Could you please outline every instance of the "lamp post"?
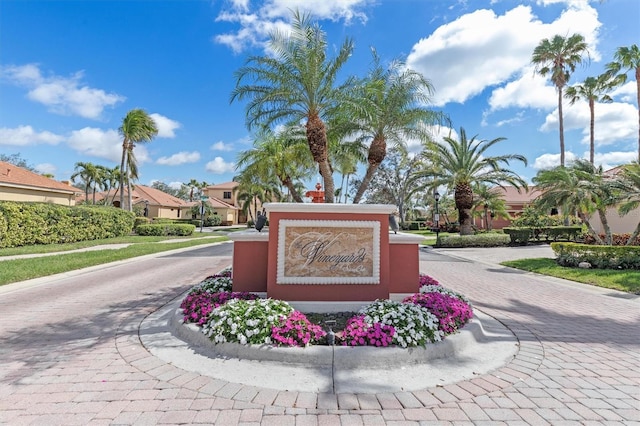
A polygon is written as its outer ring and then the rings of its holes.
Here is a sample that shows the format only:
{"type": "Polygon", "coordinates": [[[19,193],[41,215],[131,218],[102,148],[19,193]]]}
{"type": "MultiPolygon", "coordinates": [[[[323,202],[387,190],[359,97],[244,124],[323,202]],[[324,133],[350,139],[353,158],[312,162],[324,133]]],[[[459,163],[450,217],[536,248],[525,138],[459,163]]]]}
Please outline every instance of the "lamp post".
{"type": "Polygon", "coordinates": [[[203,231],[204,216],[205,210],[205,201],[209,198],[205,196],[201,196],[201,203],[200,210],[201,218],[200,233],[204,232],[203,231]]]}
{"type": "Polygon", "coordinates": [[[436,244],[434,245],[438,246],[439,244],[439,210],[438,206],[440,197],[440,195],[437,191],[434,193],[435,205],[435,213],[434,217],[436,230],[436,244]]]}

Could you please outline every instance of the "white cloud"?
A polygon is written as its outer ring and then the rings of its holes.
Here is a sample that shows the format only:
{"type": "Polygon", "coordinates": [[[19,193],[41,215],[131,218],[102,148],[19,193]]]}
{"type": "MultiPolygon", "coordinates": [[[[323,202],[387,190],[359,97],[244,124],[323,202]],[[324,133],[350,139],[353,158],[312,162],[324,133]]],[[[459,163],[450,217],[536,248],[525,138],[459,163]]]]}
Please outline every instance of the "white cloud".
{"type": "Polygon", "coordinates": [[[178,190],[181,189],[181,188],[183,184],[182,182],[170,182],[168,185],[170,188],[178,190]]]}
{"type": "MultiPolygon", "coordinates": [[[[556,167],[560,165],[560,153],[556,154],[544,154],[536,158],[532,167],[537,170],[549,169],[556,167]]],[[[576,155],[571,152],[565,151],[565,165],[573,161],[577,158],[576,155]]]]}
{"type": "Polygon", "coordinates": [[[109,130],[105,131],[98,128],[85,127],[79,130],[72,131],[67,143],[74,150],[84,155],[88,155],[109,160],[119,164],[121,159],[122,151],[122,139],[116,130],[109,130]]]}
{"type": "Polygon", "coordinates": [[[616,166],[630,163],[636,160],[638,155],[637,151],[621,152],[595,153],[594,158],[594,163],[597,165],[602,165],[604,170],[608,170],[616,166]]]}
{"type": "Polygon", "coordinates": [[[181,124],[162,115],[155,113],[150,114],[150,116],[155,122],[158,129],[158,137],[167,138],[175,138],[175,130],[181,127],[181,124]]]}
{"type": "Polygon", "coordinates": [[[289,28],[288,22],[291,16],[291,10],[298,10],[303,13],[309,13],[316,19],[344,20],[347,24],[355,18],[366,23],[367,17],[361,9],[372,0],[267,0],[257,9],[251,12],[248,0],[232,0],[232,7],[224,10],[217,16],[216,21],[236,23],[240,24],[240,30],[215,36],[213,41],[230,47],[236,54],[251,46],[263,46],[270,32],[277,30],[286,32],[289,28]]]}
{"type": "Polygon", "coordinates": [[[623,102],[632,103],[636,102],[637,97],[637,85],[635,81],[628,81],[628,82],[612,91],[610,94],[611,98],[617,99],[623,102]]]}
{"type": "MultiPolygon", "coordinates": [[[[617,103],[597,103],[593,106],[595,111],[594,120],[595,143],[596,147],[610,145],[637,139],[637,127],[630,126],[629,123],[636,123],[638,116],[637,110],[632,104],[615,102],[617,103]]],[[[581,140],[582,144],[589,144],[590,132],[590,112],[587,102],[579,101],[572,105],[565,105],[563,109],[563,119],[565,131],[573,129],[582,129],[583,136],[581,140]]],[[[557,108],[546,116],[545,121],[539,130],[546,132],[558,132],[558,112],[557,108]]]]}
{"type": "Polygon", "coordinates": [[[549,85],[547,79],[535,74],[532,67],[526,67],[522,70],[520,78],[510,82],[501,87],[494,89],[489,99],[489,106],[492,111],[513,107],[550,109],[557,106],[557,93],[555,87],[549,85]]]}
{"type": "Polygon", "coordinates": [[[34,168],[38,173],[43,174],[48,174],[55,175],[57,168],[55,165],[48,163],[42,163],[34,166],[34,168]]]}
{"type": "MultiPolygon", "coordinates": [[[[463,102],[479,94],[488,87],[503,84],[516,76],[531,79],[525,70],[529,68],[532,52],[541,39],[558,34],[582,33],[590,47],[592,60],[600,57],[596,49],[596,36],[599,25],[596,11],[584,0],[571,5],[557,20],[546,25],[533,15],[530,6],[518,6],[499,16],[492,10],[476,10],[438,28],[429,36],[416,43],[407,59],[407,65],[420,72],[432,81],[436,89],[435,105],[443,105],[449,102],[463,102]]],[[[521,105],[534,104],[542,99],[535,90],[528,90],[521,82],[508,90],[525,95],[516,98],[521,105]]],[[[496,108],[506,101],[495,99],[496,108]]]]}
{"type": "Polygon", "coordinates": [[[227,162],[221,157],[215,157],[214,159],[206,164],[205,169],[209,172],[216,174],[222,174],[231,172],[235,171],[235,164],[231,162],[227,162]]]}
{"type": "Polygon", "coordinates": [[[220,141],[213,144],[210,148],[211,150],[216,151],[233,151],[233,144],[225,144],[224,142],[220,141]]]}
{"type": "Polygon", "coordinates": [[[37,132],[30,126],[23,126],[25,125],[14,128],[0,128],[0,145],[25,146],[44,144],[56,145],[60,142],[64,140],[64,137],[48,131],[37,132]]]}
{"type": "Polygon", "coordinates": [[[172,155],[169,157],[161,157],[155,162],[160,165],[168,165],[172,166],[185,164],[190,163],[194,163],[200,160],[200,155],[197,151],[191,152],[184,152],[184,151],[172,155]]]}
{"type": "Polygon", "coordinates": [[[19,66],[6,66],[1,71],[2,76],[20,86],[25,87],[29,90],[27,95],[29,99],[47,106],[50,111],[60,114],[71,114],[93,119],[99,119],[105,107],[111,107],[125,100],[123,96],[112,93],[107,93],[103,90],[92,88],[82,83],[83,74],[82,70],[69,77],[53,76],[43,76],[38,66],[34,64],[19,66]]]}

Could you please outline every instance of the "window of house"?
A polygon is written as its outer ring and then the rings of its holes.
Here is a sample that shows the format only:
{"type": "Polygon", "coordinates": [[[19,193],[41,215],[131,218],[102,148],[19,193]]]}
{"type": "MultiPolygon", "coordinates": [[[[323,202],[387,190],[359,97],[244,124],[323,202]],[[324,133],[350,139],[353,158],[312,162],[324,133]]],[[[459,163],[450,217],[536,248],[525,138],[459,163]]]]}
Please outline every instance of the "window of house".
{"type": "Polygon", "coordinates": [[[223,196],[224,199],[231,199],[231,191],[224,191],[223,196]]]}

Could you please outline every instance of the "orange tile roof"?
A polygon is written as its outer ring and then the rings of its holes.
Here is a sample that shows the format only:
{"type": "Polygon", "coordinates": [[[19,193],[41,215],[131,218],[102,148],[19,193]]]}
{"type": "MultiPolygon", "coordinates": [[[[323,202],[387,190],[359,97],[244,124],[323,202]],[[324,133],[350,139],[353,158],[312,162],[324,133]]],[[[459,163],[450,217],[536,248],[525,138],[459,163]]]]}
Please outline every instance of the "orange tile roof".
{"type": "Polygon", "coordinates": [[[210,185],[205,188],[207,189],[233,189],[240,185],[238,184],[240,183],[233,181],[228,182],[214,185],[210,185]]]}
{"type": "Polygon", "coordinates": [[[7,162],[0,161],[0,186],[14,186],[28,188],[46,189],[54,192],[73,193],[82,193],[84,190],[71,186],[70,184],[61,182],[54,180],[7,162]]]}
{"type": "Polygon", "coordinates": [[[528,190],[521,189],[519,193],[516,188],[512,186],[505,186],[505,188],[498,187],[494,187],[492,190],[500,194],[507,205],[520,204],[527,204],[533,202],[537,197],[541,195],[540,191],[533,186],[529,186],[528,190]]]}
{"type": "MultiPolygon", "coordinates": [[[[133,188],[132,193],[132,204],[144,203],[145,200],[149,202],[149,205],[167,207],[186,207],[190,205],[189,202],[180,199],[157,189],[150,187],[136,184],[133,188]]],[[[120,196],[120,191],[118,190],[116,195],[114,189],[107,192],[96,193],[96,201],[101,200],[107,197],[112,198],[115,194],[115,200],[118,201],[120,196]]],[[[84,193],[77,197],[77,201],[84,200],[84,193]]],[[[127,189],[125,186],[124,191],[125,198],[127,196],[127,189]]],[[[91,192],[89,196],[90,201],[93,196],[91,192]]]]}

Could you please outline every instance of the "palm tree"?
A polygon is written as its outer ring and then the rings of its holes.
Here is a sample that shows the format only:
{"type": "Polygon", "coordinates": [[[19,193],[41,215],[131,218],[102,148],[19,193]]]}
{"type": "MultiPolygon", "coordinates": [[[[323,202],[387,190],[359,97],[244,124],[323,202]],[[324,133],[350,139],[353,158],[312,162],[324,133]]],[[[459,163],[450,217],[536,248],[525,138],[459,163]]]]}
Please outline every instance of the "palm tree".
{"type": "Polygon", "coordinates": [[[485,230],[490,231],[492,228],[493,217],[498,217],[506,219],[510,218],[505,201],[502,197],[502,194],[484,183],[479,183],[474,186],[474,200],[472,210],[475,216],[483,216],[485,230]]]}
{"type": "Polygon", "coordinates": [[[96,184],[100,181],[100,171],[97,166],[89,162],[78,162],[75,164],[74,173],[69,177],[74,182],[76,178],[80,178],[83,184],[85,191],[85,202],[88,203],[89,197],[89,190],[93,189],[93,204],[95,205],[96,184]]]}
{"type": "Polygon", "coordinates": [[[611,103],[613,100],[607,93],[613,89],[613,81],[608,74],[605,73],[597,77],[587,77],[583,83],[578,84],[568,87],[566,91],[565,97],[570,99],[570,104],[574,104],[577,100],[582,99],[587,100],[590,112],[590,162],[594,165],[595,141],[595,102],[611,103]]]}
{"type": "Polygon", "coordinates": [[[561,166],[565,166],[565,152],[564,133],[563,112],[562,107],[563,89],[567,84],[577,65],[583,62],[583,54],[588,53],[587,49],[587,45],[583,36],[578,33],[566,38],[556,34],[551,40],[544,38],[534,50],[531,61],[535,66],[535,70],[543,77],[550,75],[551,80],[556,87],[558,94],[558,112],[559,124],[560,144],[561,166]]]}
{"type": "MultiPolygon", "coordinates": [[[[629,213],[636,210],[640,205],[640,163],[634,162],[623,167],[619,178],[616,182],[620,191],[618,201],[619,202],[618,211],[621,216],[627,215],[629,213]]],[[[634,231],[625,245],[632,245],[636,240],[640,232],[640,221],[639,221],[634,231]]]]}
{"type": "Polygon", "coordinates": [[[195,179],[191,179],[189,183],[182,184],[189,188],[189,201],[192,202],[193,200],[193,196],[196,189],[199,188],[200,183],[195,179]]]}
{"type": "Polygon", "coordinates": [[[627,80],[627,73],[630,71],[635,71],[636,87],[638,114],[638,160],[640,163],[640,50],[638,45],[634,44],[628,47],[619,47],[614,55],[614,61],[606,65],[609,73],[616,76],[616,85],[624,84],[627,80]]]}
{"type": "Polygon", "coordinates": [[[542,209],[551,209],[560,207],[564,216],[576,211],[577,216],[581,219],[595,239],[598,244],[611,244],[612,239],[611,232],[606,215],[607,208],[614,205],[615,201],[614,192],[614,187],[604,176],[602,166],[597,167],[585,160],[577,160],[568,167],[559,167],[540,171],[532,180],[541,194],[535,201],[536,206],[542,209]],[[605,241],[602,240],[591,224],[589,218],[593,213],[598,213],[605,232],[605,241]]]}
{"type": "Polygon", "coordinates": [[[526,182],[518,175],[507,167],[512,160],[520,161],[526,165],[527,161],[524,156],[516,154],[493,156],[485,156],[488,149],[506,139],[501,137],[490,141],[482,140],[476,140],[477,135],[468,140],[464,129],[460,128],[459,140],[448,137],[444,137],[444,143],[428,142],[422,154],[432,165],[422,173],[433,176],[433,187],[446,186],[454,191],[455,204],[459,215],[460,235],[469,235],[473,233],[471,221],[471,210],[473,206],[473,185],[483,183],[493,184],[501,187],[505,187],[505,182],[519,189],[522,187],[527,188],[526,182]]]}
{"type": "Polygon", "coordinates": [[[295,128],[288,128],[277,134],[266,127],[256,134],[253,148],[239,153],[236,163],[236,170],[244,167],[250,173],[262,176],[268,181],[270,174],[278,179],[283,186],[287,188],[294,201],[301,203],[303,201],[299,192],[296,187],[294,182],[311,176],[314,172],[314,163],[305,140],[297,135],[295,128]]]}
{"type": "Polygon", "coordinates": [[[281,195],[277,183],[272,180],[268,182],[260,179],[255,175],[250,173],[244,173],[233,178],[240,183],[234,190],[237,194],[237,199],[241,206],[242,211],[248,214],[250,219],[255,222],[257,218],[258,208],[258,201],[262,204],[280,199],[281,195]],[[250,209],[253,205],[253,211],[250,209]]]}
{"type": "Polygon", "coordinates": [[[149,142],[157,135],[158,131],[155,121],[142,109],[133,109],[127,113],[123,120],[122,124],[118,130],[123,139],[122,151],[120,185],[121,190],[120,197],[120,207],[124,208],[124,194],[123,189],[126,181],[128,192],[128,204],[127,209],[132,212],[131,191],[131,181],[133,177],[137,177],[137,165],[133,151],[135,144],[149,142]]]}
{"type": "Polygon", "coordinates": [[[344,42],[335,58],[329,60],[326,53],[327,47],[326,35],[317,24],[312,24],[308,15],[302,15],[296,11],[293,15],[291,33],[277,30],[271,33],[268,45],[273,55],[250,57],[244,66],[235,72],[236,86],[231,95],[231,101],[249,99],[246,109],[248,128],[258,125],[268,127],[283,122],[288,124],[305,122],[307,142],[314,161],[318,164],[320,174],[324,180],[325,200],[328,204],[334,201],[334,182],[328,158],[327,137],[325,120],[338,106],[340,99],[344,100],[346,91],[339,87],[334,87],[340,70],[353,52],[353,42],[348,39],[344,42]]]}
{"type": "Polygon", "coordinates": [[[395,60],[387,68],[383,67],[377,54],[373,51],[373,65],[362,87],[361,102],[364,106],[353,112],[361,141],[370,141],[367,158],[368,164],[365,174],[353,200],[354,205],[359,203],[375,172],[387,155],[387,141],[403,147],[406,140],[411,138],[422,139],[426,137],[426,125],[436,123],[442,120],[443,114],[427,110],[424,106],[430,103],[434,89],[431,83],[421,74],[406,67],[405,62],[395,60]]]}

